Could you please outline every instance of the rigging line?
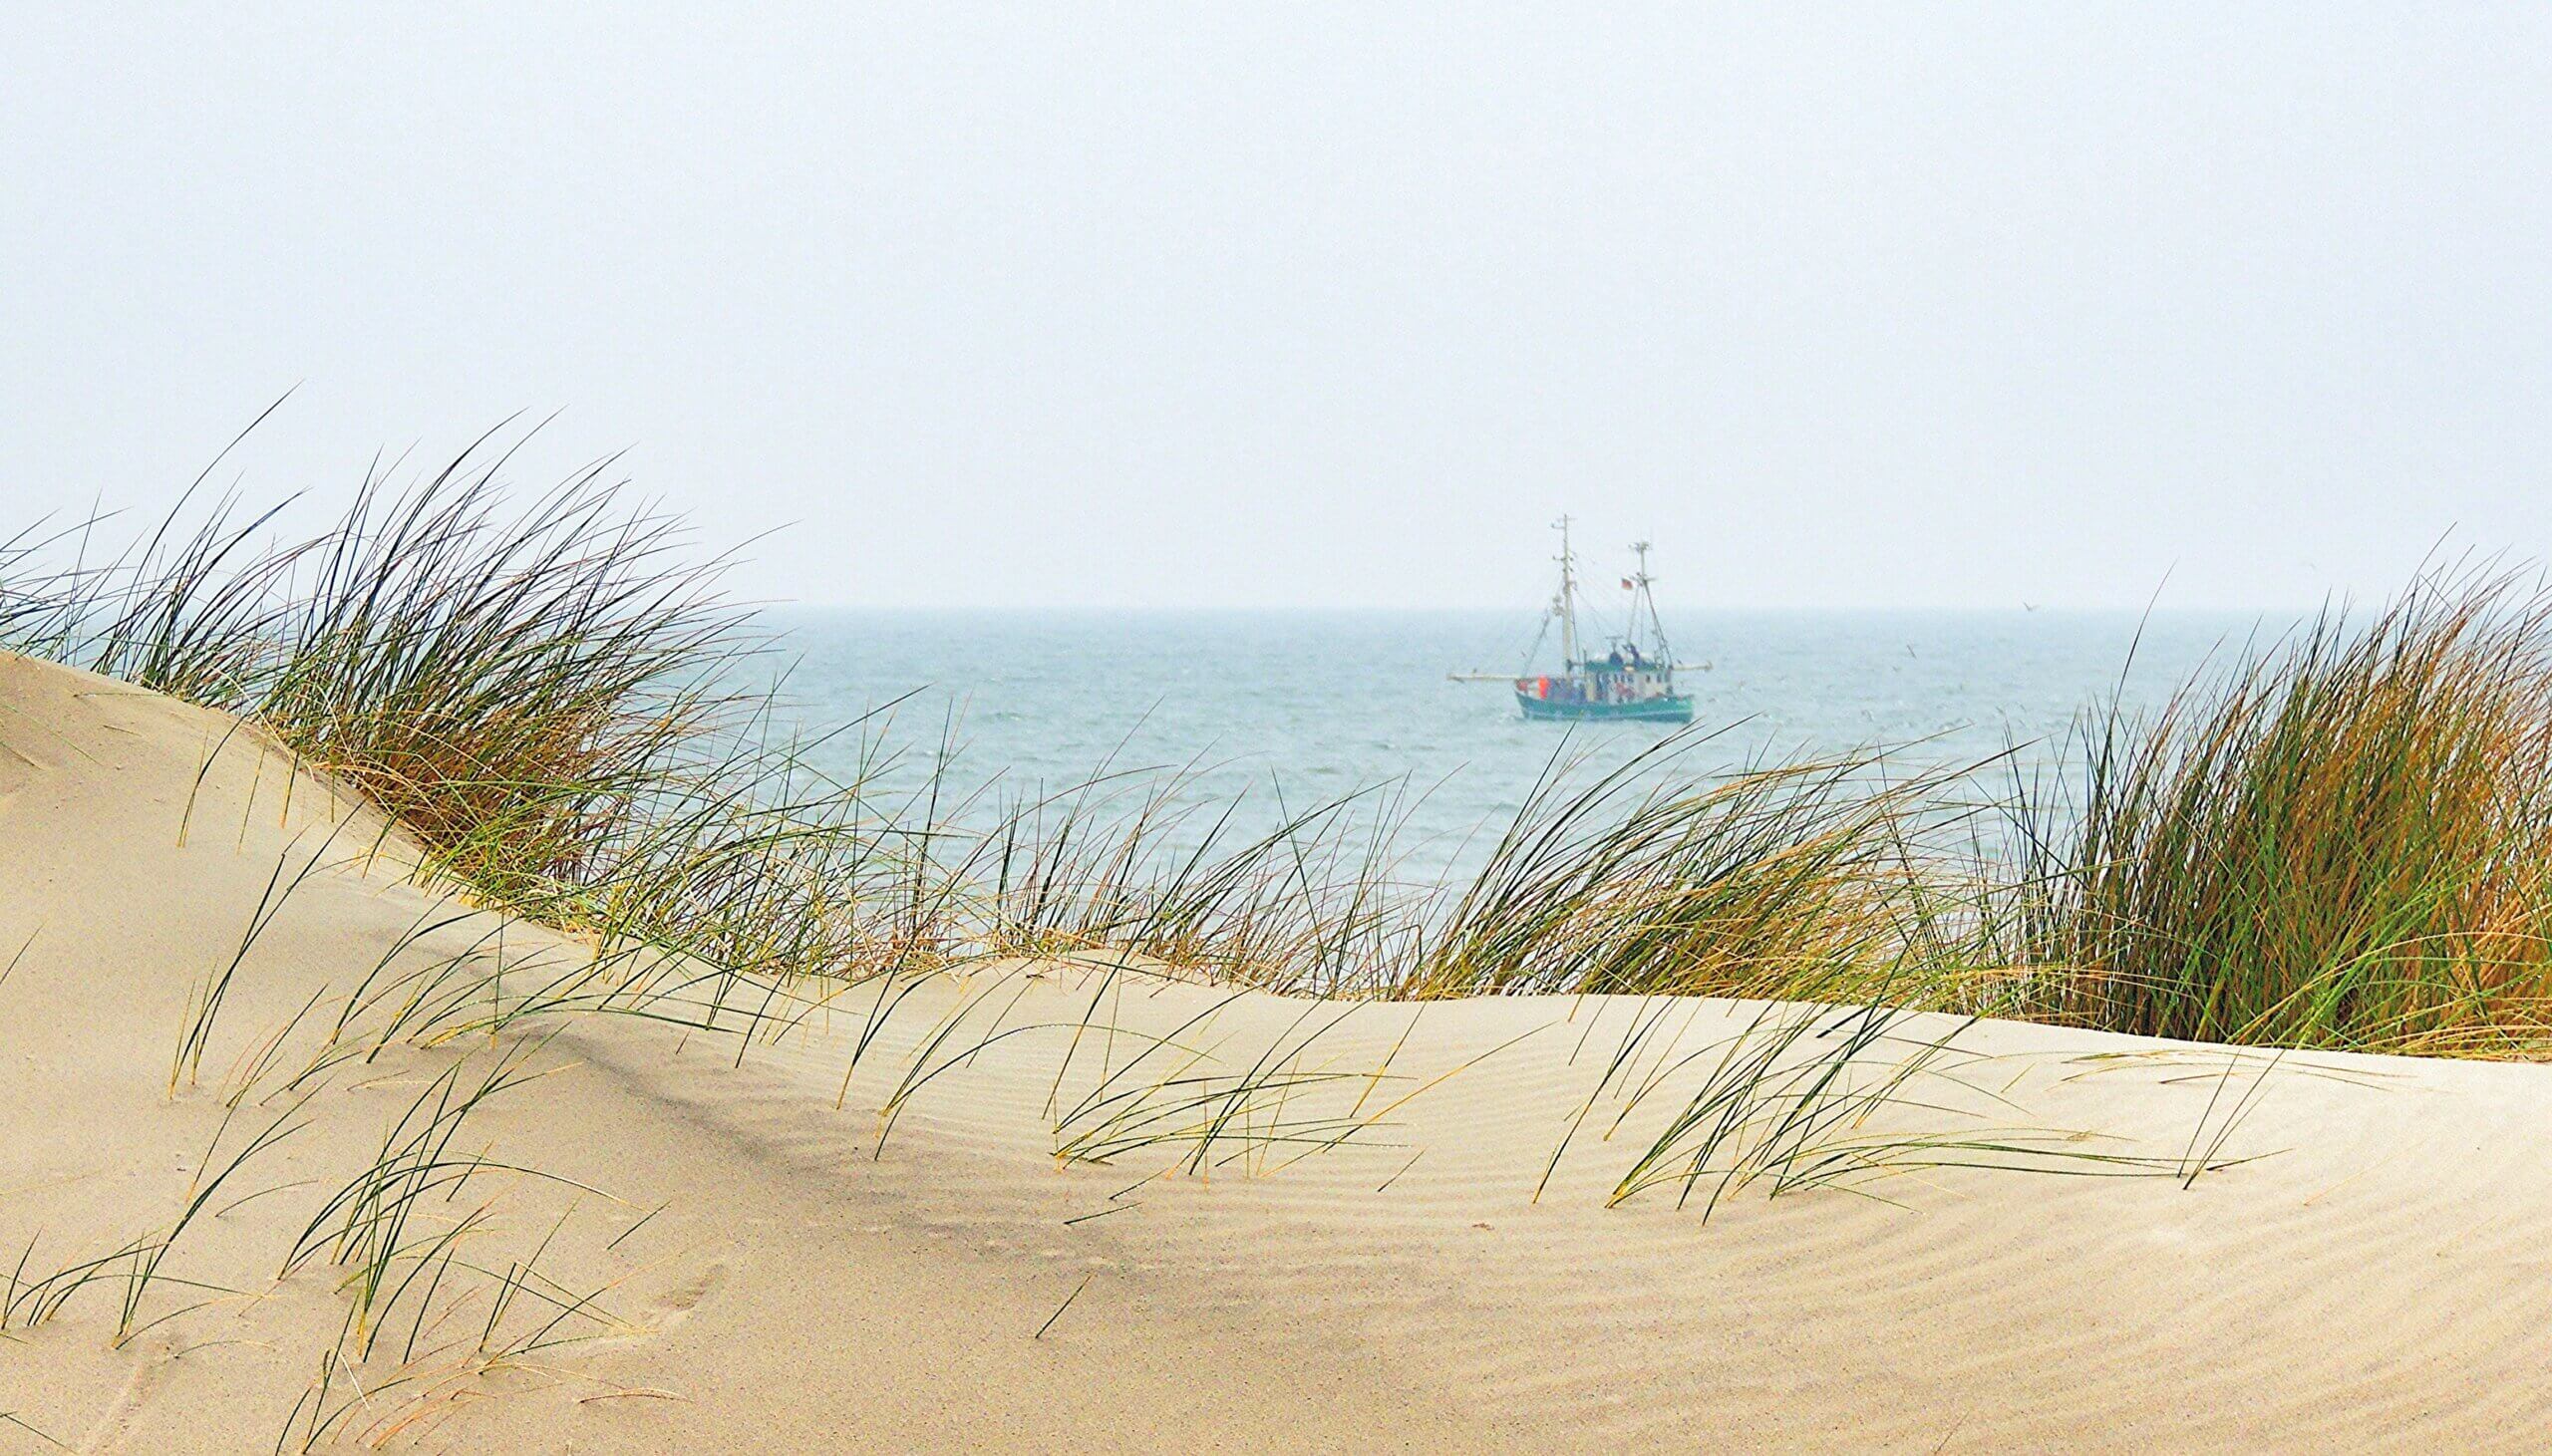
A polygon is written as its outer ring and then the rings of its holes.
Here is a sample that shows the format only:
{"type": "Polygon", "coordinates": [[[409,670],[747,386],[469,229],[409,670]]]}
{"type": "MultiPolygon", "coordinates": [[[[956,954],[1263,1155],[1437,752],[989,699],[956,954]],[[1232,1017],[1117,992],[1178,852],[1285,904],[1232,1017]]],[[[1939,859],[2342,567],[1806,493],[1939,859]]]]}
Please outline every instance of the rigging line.
{"type": "MultiPolygon", "coordinates": [[[[1597,630],[1597,640],[1609,644],[1635,635],[1635,620],[1631,633],[1615,631],[1614,627],[1616,619],[1589,600],[1581,609],[1583,615],[1590,619],[1597,630]]],[[[1590,648],[1589,655],[1593,655],[1590,648]]]]}
{"type": "Polygon", "coordinates": [[[1537,628],[1532,643],[1521,659],[1521,668],[1529,669],[1541,650],[1543,644],[1547,638],[1553,615],[1547,610],[1539,615],[1537,628]]]}
{"type": "MultiPolygon", "coordinates": [[[[1531,643],[1520,656],[1510,651],[1492,654],[1485,661],[1497,664],[1515,664],[1513,671],[1519,673],[1529,670],[1531,664],[1547,637],[1553,614],[1546,609],[1537,616],[1531,643]]],[[[1475,669],[1474,676],[1487,676],[1487,669],[1475,669]]],[[[1505,676],[1502,667],[1497,676],[1505,676]]],[[[1475,655],[1474,662],[1483,661],[1475,655]]]]}
{"type": "MultiPolygon", "coordinates": [[[[1547,635],[1551,615],[1546,610],[1538,616],[1538,625],[1530,645],[1520,658],[1510,651],[1490,655],[1485,661],[1496,664],[1517,663],[1528,668],[1534,655],[1538,653],[1541,644],[1547,635]]],[[[1474,655],[1474,662],[1483,660],[1474,655]]],[[[1509,642],[1515,639],[1506,638],[1509,642]]]]}

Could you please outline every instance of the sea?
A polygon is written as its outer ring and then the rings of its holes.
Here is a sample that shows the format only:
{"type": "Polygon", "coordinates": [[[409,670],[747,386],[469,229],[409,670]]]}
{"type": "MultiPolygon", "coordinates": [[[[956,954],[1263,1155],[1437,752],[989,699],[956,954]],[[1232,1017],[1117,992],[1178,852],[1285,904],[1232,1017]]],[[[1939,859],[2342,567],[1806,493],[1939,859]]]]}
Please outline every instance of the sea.
{"type": "MultiPolygon", "coordinates": [[[[1450,878],[1472,871],[1545,774],[1585,777],[1653,748],[1671,728],[1651,724],[1567,725],[1523,721],[1506,684],[1451,681],[1452,673],[1516,671],[1535,625],[1529,614],[1478,612],[880,612],[795,608],[770,615],[782,709],[817,766],[889,798],[936,774],[946,817],[987,819],[1003,803],[1066,792],[1100,778],[1120,805],[1167,774],[1184,774],[1183,798],[1212,806],[1183,833],[1220,821],[1227,836],[1262,834],[1315,805],[1346,799],[1393,816],[1404,875],[1450,878]]],[[[1679,662],[1707,665],[1678,675],[1696,701],[1696,724],[1670,771],[1701,777],[1791,758],[1885,750],[1890,772],[1978,767],[1985,783],[2072,773],[2071,729],[2085,711],[2144,711],[2291,624],[2254,615],[2043,612],[1720,612],[1667,619],[1679,662]]]]}

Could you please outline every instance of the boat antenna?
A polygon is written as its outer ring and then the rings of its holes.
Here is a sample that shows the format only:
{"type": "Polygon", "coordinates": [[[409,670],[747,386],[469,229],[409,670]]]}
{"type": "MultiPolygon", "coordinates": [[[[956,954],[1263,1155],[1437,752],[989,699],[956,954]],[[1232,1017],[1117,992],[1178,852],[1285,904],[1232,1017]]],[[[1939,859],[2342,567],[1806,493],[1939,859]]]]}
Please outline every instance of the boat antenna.
{"type": "Polygon", "coordinates": [[[1555,606],[1561,625],[1563,671],[1573,673],[1578,668],[1579,652],[1575,611],[1576,583],[1570,537],[1571,516],[1565,513],[1553,524],[1561,536],[1561,549],[1557,559],[1561,569],[1561,583],[1555,606]]]}

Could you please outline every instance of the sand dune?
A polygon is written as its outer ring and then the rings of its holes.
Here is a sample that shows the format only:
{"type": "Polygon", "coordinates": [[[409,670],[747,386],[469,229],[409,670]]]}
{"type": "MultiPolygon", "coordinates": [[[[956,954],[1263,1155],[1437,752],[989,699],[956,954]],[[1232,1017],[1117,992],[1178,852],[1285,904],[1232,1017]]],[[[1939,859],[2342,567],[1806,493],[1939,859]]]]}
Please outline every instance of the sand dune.
{"type": "Polygon", "coordinates": [[[831,996],[734,999],[705,1025],[597,1012],[506,1018],[522,997],[584,967],[591,949],[420,889],[401,838],[232,721],[69,670],[5,659],[0,680],[0,957],[20,951],[0,991],[0,1263],[16,1266],[0,1373],[0,1450],[487,1450],[1813,1448],[2533,1447],[2552,1412],[2545,1270],[2552,1253],[2552,1074],[2537,1066],[2246,1053],[2026,1025],[1905,1018],[1852,1073],[1860,1085],[1941,1044],[1887,1106],[1832,1126],[1712,1205],[1728,1156],[1625,1194],[1624,1181],[1775,1010],[1718,1002],[1532,998],[1357,1007],[1227,991],[1090,963],[1008,963],[831,996]],[[501,1066],[520,1074],[435,1142],[410,1141],[437,1109],[501,1066]],[[410,1147],[412,1181],[363,1175],[410,1147]]]}

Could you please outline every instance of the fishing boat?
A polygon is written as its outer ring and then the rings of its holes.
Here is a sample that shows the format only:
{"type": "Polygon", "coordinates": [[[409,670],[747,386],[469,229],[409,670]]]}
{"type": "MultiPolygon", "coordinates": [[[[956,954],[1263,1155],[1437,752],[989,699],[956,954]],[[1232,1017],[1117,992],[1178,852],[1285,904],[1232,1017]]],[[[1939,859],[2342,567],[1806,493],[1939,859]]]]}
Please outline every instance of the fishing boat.
{"type": "Polygon", "coordinates": [[[1553,526],[1560,533],[1559,587],[1545,609],[1527,664],[1537,657],[1555,625],[1559,634],[1560,668],[1556,674],[1452,674],[1457,681],[1510,681],[1522,715],[1527,720],[1690,723],[1694,699],[1676,690],[1676,666],[1653,601],[1647,540],[1631,545],[1638,565],[1620,584],[1627,595],[1628,617],[1622,633],[1598,637],[1602,651],[1589,651],[1581,634],[1581,585],[1571,539],[1572,518],[1564,514],[1553,526]]]}

